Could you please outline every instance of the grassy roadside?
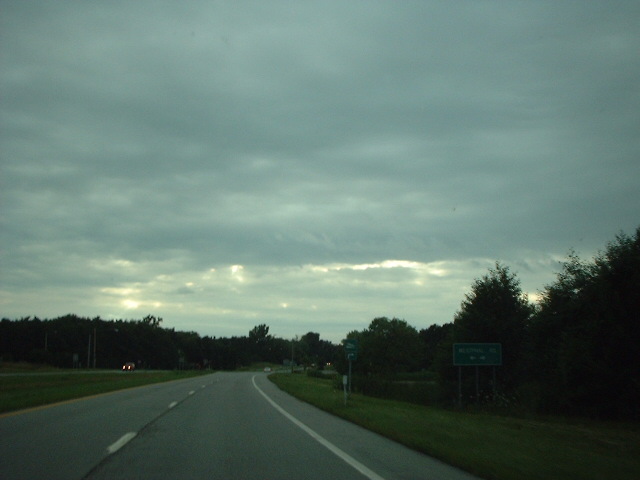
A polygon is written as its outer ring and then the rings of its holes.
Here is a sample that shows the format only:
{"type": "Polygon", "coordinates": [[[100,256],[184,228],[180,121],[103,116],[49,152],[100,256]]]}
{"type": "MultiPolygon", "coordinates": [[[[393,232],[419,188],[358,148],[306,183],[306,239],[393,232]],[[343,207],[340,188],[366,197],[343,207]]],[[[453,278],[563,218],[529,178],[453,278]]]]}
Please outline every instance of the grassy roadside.
{"type": "Polygon", "coordinates": [[[211,372],[207,371],[140,371],[136,372],[104,371],[89,372],[85,371],[61,371],[43,371],[38,373],[22,374],[7,376],[0,376],[0,413],[14,411],[107,392],[151,384],[187,378],[211,372]]]}
{"type": "Polygon", "coordinates": [[[537,420],[513,418],[484,414],[469,414],[374,398],[355,394],[350,397],[348,407],[343,406],[343,393],[335,389],[331,380],[313,378],[302,375],[274,374],[268,378],[286,392],[323,409],[406,445],[487,479],[510,480],[574,479],[580,480],[612,478],[634,480],[640,478],[640,426],[594,422],[567,422],[559,420],[537,420]]]}

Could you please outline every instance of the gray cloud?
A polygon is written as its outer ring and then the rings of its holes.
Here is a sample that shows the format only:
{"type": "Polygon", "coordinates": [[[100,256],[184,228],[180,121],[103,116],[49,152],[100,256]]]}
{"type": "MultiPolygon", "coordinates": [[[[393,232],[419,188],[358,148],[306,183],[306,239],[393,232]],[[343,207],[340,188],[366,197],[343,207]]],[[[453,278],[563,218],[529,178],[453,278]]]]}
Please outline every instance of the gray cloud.
{"type": "Polygon", "coordinates": [[[284,336],[322,328],[335,338],[379,315],[400,316],[419,326],[450,321],[471,282],[497,259],[514,266],[530,293],[552,281],[556,263],[572,246],[585,256],[592,255],[619,231],[636,229],[640,202],[635,179],[640,177],[638,20],[640,9],[635,2],[592,4],[497,2],[474,3],[426,2],[233,2],[149,3],[5,2],[0,46],[1,132],[1,299],[5,316],[78,314],[142,316],[152,310],[174,326],[213,335],[242,334],[257,323],[273,322],[284,336]],[[423,279],[408,267],[330,270],[325,277],[309,266],[385,264],[389,259],[443,266],[444,276],[423,279]],[[200,285],[201,277],[228,270],[235,264],[255,280],[249,288],[210,279],[200,285]]]}

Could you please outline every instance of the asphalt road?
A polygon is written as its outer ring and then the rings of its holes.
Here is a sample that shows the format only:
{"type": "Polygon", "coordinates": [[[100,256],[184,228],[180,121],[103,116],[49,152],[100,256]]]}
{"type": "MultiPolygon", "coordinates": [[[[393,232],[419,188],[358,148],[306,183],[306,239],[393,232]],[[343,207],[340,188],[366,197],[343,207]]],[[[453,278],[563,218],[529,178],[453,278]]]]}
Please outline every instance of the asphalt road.
{"type": "Polygon", "coordinates": [[[384,480],[404,479],[471,480],[472,476],[328,414],[297,400],[282,392],[261,373],[218,373],[206,376],[137,388],[27,411],[0,416],[0,480],[41,478],[54,479],[210,479],[275,480],[279,479],[384,480]]]}

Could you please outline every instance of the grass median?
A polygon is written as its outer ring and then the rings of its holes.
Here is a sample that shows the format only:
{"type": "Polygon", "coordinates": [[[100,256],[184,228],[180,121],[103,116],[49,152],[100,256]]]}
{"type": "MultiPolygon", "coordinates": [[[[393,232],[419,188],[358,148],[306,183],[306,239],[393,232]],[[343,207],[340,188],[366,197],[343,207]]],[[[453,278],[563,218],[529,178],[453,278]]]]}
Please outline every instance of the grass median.
{"type": "Polygon", "coordinates": [[[63,371],[46,371],[7,375],[0,376],[0,413],[35,407],[67,400],[150,384],[183,379],[211,372],[207,371],[141,371],[131,372],[109,371],[63,371]]]}
{"type": "Polygon", "coordinates": [[[621,480],[640,479],[640,425],[557,419],[523,419],[479,413],[467,413],[380,399],[354,394],[350,396],[348,405],[344,407],[342,391],[336,389],[332,380],[310,377],[299,374],[276,374],[269,377],[278,387],[302,400],[422,452],[440,459],[486,479],[505,480],[581,480],[613,478],[621,480]]]}

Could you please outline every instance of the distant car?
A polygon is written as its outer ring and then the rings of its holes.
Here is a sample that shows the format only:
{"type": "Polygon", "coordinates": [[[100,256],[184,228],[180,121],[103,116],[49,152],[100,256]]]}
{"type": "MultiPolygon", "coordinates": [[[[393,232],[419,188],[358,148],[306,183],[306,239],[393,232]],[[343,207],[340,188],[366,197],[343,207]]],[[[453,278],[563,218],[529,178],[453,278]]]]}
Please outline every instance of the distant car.
{"type": "Polygon", "coordinates": [[[264,372],[270,372],[272,371],[271,367],[265,367],[264,370],[264,372]]]}
{"type": "Polygon", "coordinates": [[[135,370],[135,363],[131,362],[127,362],[122,366],[122,370],[125,371],[131,371],[135,370]]]}

